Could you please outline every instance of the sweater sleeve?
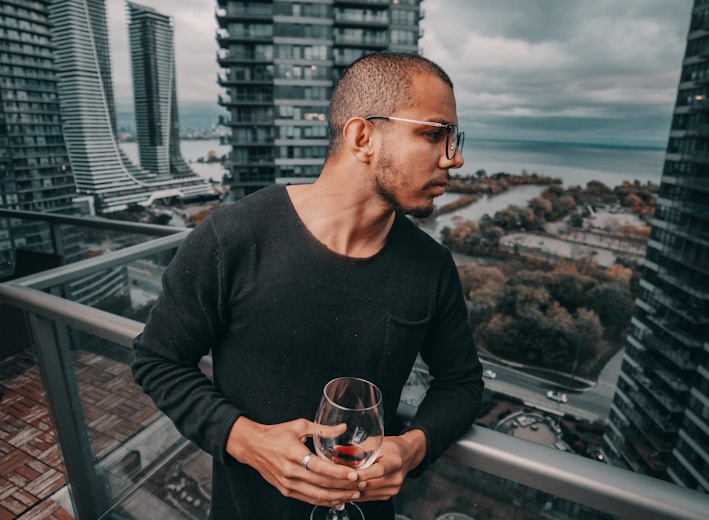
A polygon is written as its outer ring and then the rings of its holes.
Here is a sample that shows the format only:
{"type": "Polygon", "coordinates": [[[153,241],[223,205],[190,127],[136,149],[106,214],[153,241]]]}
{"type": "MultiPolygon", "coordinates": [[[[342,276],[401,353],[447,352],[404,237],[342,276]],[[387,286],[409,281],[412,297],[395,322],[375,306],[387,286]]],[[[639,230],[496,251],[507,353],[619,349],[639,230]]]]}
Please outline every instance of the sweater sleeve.
{"type": "Polygon", "coordinates": [[[220,339],[226,329],[225,321],[226,293],[223,280],[221,250],[211,222],[209,218],[189,234],[163,275],[163,291],[150,312],[143,331],[134,341],[134,358],[132,369],[136,381],[153,400],[156,406],[169,417],[184,436],[224,463],[231,461],[225,450],[229,432],[241,412],[228,402],[209,377],[202,373],[198,366],[200,361],[220,339]]]}
{"type": "Polygon", "coordinates": [[[431,332],[421,350],[422,359],[427,363],[432,380],[429,388],[407,430],[420,429],[426,434],[428,444],[426,457],[419,467],[412,472],[411,476],[418,476],[453,444],[474,422],[477,417],[483,390],[482,369],[468,322],[468,316],[458,272],[451,258],[437,300],[437,310],[431,332]]]}

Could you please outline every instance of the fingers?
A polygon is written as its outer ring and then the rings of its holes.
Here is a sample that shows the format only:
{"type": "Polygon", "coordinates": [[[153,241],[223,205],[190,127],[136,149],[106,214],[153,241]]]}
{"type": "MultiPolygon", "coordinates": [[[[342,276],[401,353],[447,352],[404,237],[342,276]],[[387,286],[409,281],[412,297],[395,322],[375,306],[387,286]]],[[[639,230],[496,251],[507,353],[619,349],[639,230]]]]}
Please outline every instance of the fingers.
{"type": "Polygon", "coordinates": [[[347,468],[338,467],[334,464],[320,459],[308,452],[301,460],[298,466],[290,465],[290,470],[284,470],[281,491],[283,495],[316,505],[331,507],[341,503],[361,499],[361,493],[357,488],[357,474],[347,468]],[[342,469],[349,470],[344,472],[344,479],[342,469]],[[338,471],[333,472],[331,466],[338,471]]]}
{"type": "Polygon", "coordinates": [[[406,473],[401,462],[401,458],[394,453],[389,452],[379,456],[376,462],[368,468],[358,471],[359,482],[361,493],[361,497],[355,501],[367,501],[386,500],[398,494],[405,479],[406,473]]]}
{"type": "Polygon", "coordinates": [[[352,483],[357,481],[359,477],[358,473],[351,468],[322,459],[319,457],[311,457],[308,461],[308,466],[306,469],[312,473],[314,479],[317,476],[322,476],[328,480],[333,479],[345,481],[348,483],[348,488],[353,488],[352,483]]]}
{"type": "Polygon", "coordinates": [[[317,436],[324,438],[335,438],[345,433],[347,429],[347,424],[343,423],[338,425],[332,426],[320,424],[315,425],[317,436]]]}

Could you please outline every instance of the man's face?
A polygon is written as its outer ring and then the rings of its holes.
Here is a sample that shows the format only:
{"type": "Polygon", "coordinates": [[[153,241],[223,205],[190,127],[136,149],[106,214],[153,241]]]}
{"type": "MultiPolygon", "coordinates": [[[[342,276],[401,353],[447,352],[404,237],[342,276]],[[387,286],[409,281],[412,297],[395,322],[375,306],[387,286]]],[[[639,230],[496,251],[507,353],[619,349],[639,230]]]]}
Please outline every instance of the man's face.
{"type": "MultiPolygon", "coordinates": [[[[420,218],[428,217],[433,212],[433,199],[443,194],[450,168],[460,168],[463,164],[462,153],[458,150],[451,160],[446,157],[446,129],[420,124],[389,120],[383,131],[383,143],[378,157],[373,181],[376,193],[395,210],[420,218]]],[[[433,75],[418,75],[413,80],[414,86],[411,106],[396,113],[388,115],[415,120],[443,123],[457,124],[455,99],[451,87],[433,75]]]]}

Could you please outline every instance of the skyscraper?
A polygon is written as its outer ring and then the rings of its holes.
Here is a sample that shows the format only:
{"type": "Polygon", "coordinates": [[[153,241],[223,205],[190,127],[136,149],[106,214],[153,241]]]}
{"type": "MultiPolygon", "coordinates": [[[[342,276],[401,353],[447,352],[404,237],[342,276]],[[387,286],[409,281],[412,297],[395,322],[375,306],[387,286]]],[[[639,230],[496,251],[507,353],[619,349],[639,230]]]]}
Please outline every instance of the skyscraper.
{"type": "Polygon", "coordinates": [[[218,0],[219,46],[219,64],[224,70],[218,79],[229,95],[219,100],[231,115],[223,121],[231,127],[232,193],[239,197],[273,183],[311,182],[319,175],[327,150],[327,108],[334,83],[348,64],[366,54],[387,50],[417,53],[420,35],[421,0],[334,0],[314,2],[276,1],[261,2],[229,0],[218,0]]]}
{"type": "Polygon", "coordinates": [[[170,17],[162,14],[151,8],[127,1],[129,16],[129,31],[137,137],[141,167],[159,175],[195,175],[181,156],[179,138],[179,127],[176,88],[176,72],[173,39],[173,25],[170,17]]]}
{"type": "Polygon", "coordinates": [[[709,1],[695,0],[658,197],[637,301],[605,438],[605,449],[612,463],[709,493],[709,31],[709,1]]]}
{"type": "MultiPolygon", "coordinates": [[[[0,3],[0,207],[21,210],[63,213],[72,213],[72,198],[76,196],[76,190],[62,131],[50,25],[48,17],[49,0],[20,0],[0,3]]],[[[51,251],[50,230],[44,225],[0,219],[0,276],[12,273],[13,252],[17,247],[51,251]]]]}
{"type": "MultiPolygon", "coordinates": [[[[205,181],[194,175],[176,178],[166,174],[148,171],[132,165],[118,144],[105,4],[105,0],[56,0],[50,3],[50,19],[54,25],[53,38],[56,45],[59,88],[64,134],[78,191],[96,198],[96,207],[103,213],[123,209],[134,203],[145,204],[157,199],[168,197],[186,198],[191,196],[212,195],[214,191],[205,181]]],[[[171,58],[160,56],[159,60],[171,58]]]]}

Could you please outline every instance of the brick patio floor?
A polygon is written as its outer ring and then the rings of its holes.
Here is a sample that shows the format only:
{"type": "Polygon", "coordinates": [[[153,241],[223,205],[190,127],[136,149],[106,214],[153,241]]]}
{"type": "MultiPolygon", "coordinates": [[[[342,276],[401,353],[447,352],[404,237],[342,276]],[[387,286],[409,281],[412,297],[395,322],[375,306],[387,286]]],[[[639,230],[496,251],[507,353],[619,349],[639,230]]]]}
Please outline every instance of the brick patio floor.
{"type": "Polygon", "coordinates": [[[0,361],[0,461],[0,520],[31,517],[23,515],[33,509],[32,519],[68,519],[73,517],[56,504],[43,504],[40,511],[37,507],[49,496],[65,484],[61,459],[45,400],[38,367],[31,354],[24,352],[0,361]]]}
{"type": "MultiPolygon", "coordinates": [[[[25,351],[0,361],[0,519],[39,520],[49,519],[64,520],[74,517],[52,500],[50,496],[65,485],[61,457],[45,398],[38,367],[31,352],[25,351]]],[[[99,460],[158,417],[159,413],[148,399],[134,383],[128,366],[88,352],[74,352],[74,367],[95,461],[99,460]]]]}

